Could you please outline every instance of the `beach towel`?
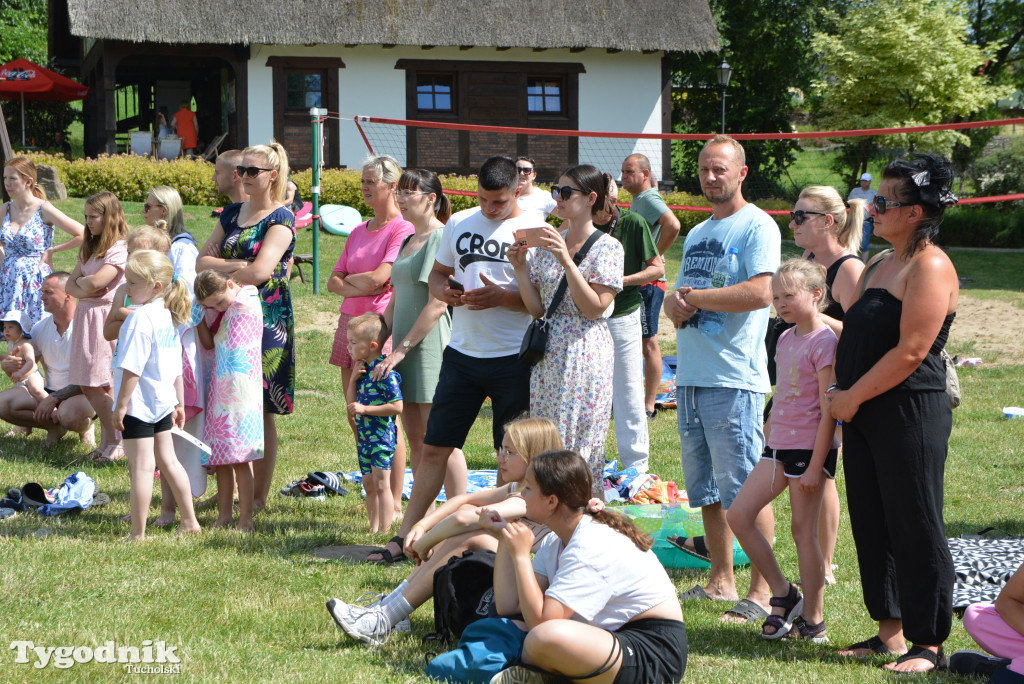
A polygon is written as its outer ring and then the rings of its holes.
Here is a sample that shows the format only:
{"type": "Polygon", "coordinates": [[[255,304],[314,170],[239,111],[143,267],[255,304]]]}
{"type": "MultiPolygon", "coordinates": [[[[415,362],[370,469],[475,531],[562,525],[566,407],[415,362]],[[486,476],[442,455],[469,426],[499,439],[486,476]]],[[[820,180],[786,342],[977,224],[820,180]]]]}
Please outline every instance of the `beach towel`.
{"type": "Polygon", "coordinates": [[[257,288],[244,285],[233,303],[211,327],[214,337],[214,357],[207,393],[203,439],[211,448],[212,454],[203,461],[203,465],[213,466],[233,465],[263,458],[264,449],[262,351],[263,320],[262,307],[257,288]]]}

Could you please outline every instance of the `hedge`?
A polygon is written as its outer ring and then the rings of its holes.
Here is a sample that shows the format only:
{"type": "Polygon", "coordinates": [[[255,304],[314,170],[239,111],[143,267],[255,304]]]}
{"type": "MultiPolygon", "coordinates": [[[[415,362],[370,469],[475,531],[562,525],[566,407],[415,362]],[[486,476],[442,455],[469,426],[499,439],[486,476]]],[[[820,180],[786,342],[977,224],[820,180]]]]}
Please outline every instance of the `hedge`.
{"type": "MultiPolygon", "coordinates": [[[[102,190],[112,191],[122,201],[145,202],[150,189],[157,185],[167,185],[178,189],[184,204],[198,206],[219,206],[224,199],[217,195],[212,178],[214,164],[200,160],[178,159],[171,161],[158,161],[134,155],[103,155],[94,159],[78,159],[70,161],[61,156],[42,153],[29,153],[29,157],[37,164],[47,164],[57,169],[71,197],[86,197],[102,190]]],[[[325,169],[321,179],[321,204],[339,204],[353,207],[368,216],[372,211],[363,201],[360,185],[361,171],[356,169],[325,169]]],[[[475,193],[477,184],[474,176],[441,176],[442,186],[447,190],[459,190],[475,193]]],[[[665,194],[667,204],[681,206],[711,206],[706,197],[680,192],[665,194]]],[[[709,216],[709,212],[675,211],[680,220],[683,235],[709,216]]],[[[302,197],[308,201],[311,197],[312,171],[306,170],[292,175],[302,197]]],[[[448,195],[454,212],[478,205],[475,196],[448,195]]],[[[760,208],[790,210],[790,203],[782,199],[768,199],[755,202],[760,208]]],[[[774,216],[785,239],[791,239],[788,216],[774,216]]],[[[618,201],[628,203],[632,196],[620,188],[618,201]]]]}

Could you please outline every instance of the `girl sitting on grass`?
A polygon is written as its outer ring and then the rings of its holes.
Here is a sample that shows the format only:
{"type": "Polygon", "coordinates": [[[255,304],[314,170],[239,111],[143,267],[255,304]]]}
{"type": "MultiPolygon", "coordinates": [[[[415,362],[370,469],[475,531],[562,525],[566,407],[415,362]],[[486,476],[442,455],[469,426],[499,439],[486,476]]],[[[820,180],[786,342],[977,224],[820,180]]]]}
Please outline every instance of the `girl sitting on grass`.
{"type": "Polygon", "coordinates": [[[826,404],[826,392],[831,380],[837,337],[820,315],[825,303],[825,267],[806,260],[793,258],[782,264],[772,281],[774,307],[783,320],[796,325],[781,334],[776,352],[777,382],[771,413],[766,426],[767,446],[763,456],[742,487],[727,514],[728,522],[746,553],[770,584],[772,613],[763,622],[762,637],[769,640],[781,639],[797,626],[802,637],[826,644],[826,628],[823,616],[824,566],[818,535],[818,523],[823,495],[823,479],[834,478],[838,452],[834,421],[826,404]],[[773,553],[771,544],[753,523],[758,513],[788,486],[790,493],[792,528],[806,600],[784,576],[773,553]]]}
{"type": "Polygon", "coordinates": [[[116,355],[113,362],[115,403],[113,411],[113,426],[122,432],[128,457],[131,486],[131,532],[126,539],[141,540],[145,538],[146,517],[152,497],[154,462],[167,482],[181,511],[180,533],[198,532],[200,527],[194,513],[188,477],[175,455],[170,432],[172,424],[181,428],[185,421],[182,378],[182,349],[176,327],[189,318],[191,300],[185,280],[178,279],[168,258],[153,250],[142,250],[130,255],[125,267],[128,295],[136,309],[129,314],[119,331],[116,355]]]}
{"type": "MultiPolygon", "coordinates": [[[[453,497],[429,513],[413,526],[405,541],[405,551],[421,564],[388,595],[374,595],[371,605],[347,604],[338,599],[331,599],[326,605],[335,621],[346,633],[367,645],[378,645],[384,642],[396,625],[405,622],[414,610],[432,597],[434,571],[467,550],[497,550],[497,539],[480,528],[481,513],[511,520],[522,518],[526,510],[521,493],[523,476],[533,457],[548,450],[562,448],[562,440],[554,424],[546,418],[523,418],[507,424],[501,448],[498,452],[498,469],[502,478],[510,484],[453,497]]],[[[523,521],[533,527],[538,543],[548,533],[548,528],[523,521]]]]}

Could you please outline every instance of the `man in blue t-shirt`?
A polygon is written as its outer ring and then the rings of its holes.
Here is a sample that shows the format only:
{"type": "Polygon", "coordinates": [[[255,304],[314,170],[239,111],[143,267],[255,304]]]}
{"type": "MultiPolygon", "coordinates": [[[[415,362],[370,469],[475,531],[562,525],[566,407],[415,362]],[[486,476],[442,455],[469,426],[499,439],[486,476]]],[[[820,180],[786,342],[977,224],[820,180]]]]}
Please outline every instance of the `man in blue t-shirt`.
{"type": "MultiPolygon", "coordinates": [[[[762,413],[765,395],[770,389],[764,340],[772,296],[771,280],[780,263],[780,232],[773,218],[742,198],[741,185],[747,174],[743,147],[731,137],[718,135],[707,143],[699,155],[699,177],[702,190],[713,206],[713,215],[686,235],[682,268],[674,290],[665,297],[665,312],[677,328],[677,410],[685,483],[691,506],[701,507],[708,555],[712,564],[708,586],[697,586],[681,594],[681,598],[738,599],[733,572],[733,538],[725,514],[763,451],[762,413]],[[709,287],[717,262],[733,247],[737,248],[741,269],[734,285],[720,288],[709,287]],[[711,335],[700,329],[701,314],[707,311],[727,312],[723,330],[711,335]]],[[[766,615],[771,590],[753,565],[748,596],[725,614],[736,621],[758,621],[766,615]]],[[[758,515],[755,524],[768,540],[773,539],[774,519],[769,505],[758,515]]]]}

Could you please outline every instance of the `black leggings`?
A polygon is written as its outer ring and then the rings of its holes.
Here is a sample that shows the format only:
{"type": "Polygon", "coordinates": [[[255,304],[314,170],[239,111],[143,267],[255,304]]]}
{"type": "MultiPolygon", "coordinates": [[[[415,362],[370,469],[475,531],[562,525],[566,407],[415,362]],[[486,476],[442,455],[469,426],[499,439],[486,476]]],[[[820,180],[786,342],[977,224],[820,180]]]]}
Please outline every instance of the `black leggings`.
{"type": "Polygon", "coordinates": [[[942,643],[950,634],[954,569],[945,534],[943,515],[944,469],[952,420],[948,397],[942,390],[925,392],[893,390],[862,404],[852,421],[843,425],[844,463],[850,519],[859,562],[864,602],[873,620],[902,619],[905,637],[915,644],[933,645],[942,643]]]}

